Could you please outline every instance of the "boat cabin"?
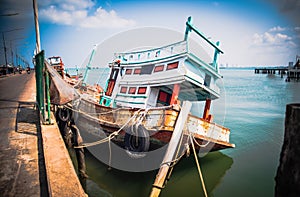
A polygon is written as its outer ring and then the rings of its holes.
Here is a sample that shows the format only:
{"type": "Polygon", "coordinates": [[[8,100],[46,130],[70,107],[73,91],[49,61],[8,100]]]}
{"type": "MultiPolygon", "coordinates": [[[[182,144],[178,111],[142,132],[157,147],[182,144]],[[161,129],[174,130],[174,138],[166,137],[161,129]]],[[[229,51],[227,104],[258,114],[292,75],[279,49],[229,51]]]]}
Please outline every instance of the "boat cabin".
{"type": "Polygon", "coordinates": [[[219,98],[219,89],[216,85],[216,80],[221,77],[218,73],[216,68],[211,66],[187,51],[187,42],[184,41],[159,48],[143,51],[127,53],[121,53],[115,54],[116,60],[110,66],[111,72],[107,84],[105,94],[99,103],[107,106],[120,107],[147,108],[151,107],[166,106],[178,103],[183,100],[196,101],[204,101],[207,99],[214,99],[219,98]]]}
{"type": "Polygon", "coordinates": [[[53,68],[62,76],[63,79],[64,77],[64,64],[61,57],[59,56],[53,56],[51,57],[50,58],[49,56],[48,61],[53,68]]]}
{"type": "Polygon", "coordinates": [[[200,32],[191,25],[190,19],[187,23],[186,35],[184,39],[185,40],[162,47],[145,50],[122,53],[116,53],[113,62],[109,64],[110,70],[110,74],[105,88],[104,95],[101,97],[100,104],[113,107],[121,107],[144,108],[166,106],[177,104],[184,100],[193,101],[201,101],[218,99],[220,95],[220,91],[217,85],[217,81],[220,77],[217,61],[218,54],[223,52],[218,48],[219,42],[215,44],[210,41],[200,32]],[[212,62],[206,62],[188,50],[188,33],[193,30],[215,48],[215,53],[212,62]]]}

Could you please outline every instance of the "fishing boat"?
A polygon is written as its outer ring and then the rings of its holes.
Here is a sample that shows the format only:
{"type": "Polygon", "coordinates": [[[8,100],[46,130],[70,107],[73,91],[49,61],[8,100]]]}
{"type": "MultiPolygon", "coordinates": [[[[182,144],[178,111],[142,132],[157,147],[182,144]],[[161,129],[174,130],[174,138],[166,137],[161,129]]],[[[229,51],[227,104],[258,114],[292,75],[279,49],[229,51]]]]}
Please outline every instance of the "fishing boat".
{"type": "Polygon", "coordinates": [[[59,56],[51,56],[53,57],[49,57],[48,60],[49,64],[62,76],[63,79],[65,75],[64,70],[64,64],[61,57],[59,56]]]}
{"type": "MultiPolygon", "coordinates": [[[[104,88],[86,84],[86,76],[90,69],[90,63],[96,50],[92,51],[83,79],[76,84],[69,85],[77,90],[67,92],[59,87],[62,81],[58,82],[52,81],[52,85],[57,89],[52,96],[52,103],[64,106],[59,108],[59,119],[65,121],[71,117],[79,129],[84,142],[92,154],[100,156],[102,161],[119,169],[124,165],[126,156],[138,160],[166,146],[170,142],[177,123],[183,121],[182,139],[192,138],[195,143],[195,148],[199,150],[204,147],[208,147],[207,152],[236,147],[230,141],[230,129],[213,122],[213,115],[209,113],[212,101],[220,98],[220,89],[217,82],[221,77],[217,63],[218,55],[223,52],[219,47],[219,42],[214,43],[204,36],[192,23],[190,17],[186,23],[186,30],[183,40],[163,46],[142,50],[138,50],[127,52],[116,52],[113,59],[107,66],[109,74],[104,88]],[[200,57],[190,52],[188,44],[189,34],[193,31],[214,49],[214,55],[211,62],[206,62],[200,57]],[[192,115],[189,111],[186,120],[181,120],[179,116],[182,110],[183,102],[204,102],[203,116],[192,115]],[[111,156],[115,146],[127,152],[120,160],[116,160],[114,166],[111,156]],[[109,146],[103,144],[109,141],[109,146]]],[[[136,167],[131,165],[124,170],[135,171],[136,167]]],[[[54,76],[53,68],[49,68],[49,72],[54,76]]],[[[144,160],[140,166],[152,161],[144,160]]],[[[189,144],[185,144],[184,152],[188,149],[189,144]]],[[[161,158],[156,166],[156,169],[160,166],[161,158]]]]}

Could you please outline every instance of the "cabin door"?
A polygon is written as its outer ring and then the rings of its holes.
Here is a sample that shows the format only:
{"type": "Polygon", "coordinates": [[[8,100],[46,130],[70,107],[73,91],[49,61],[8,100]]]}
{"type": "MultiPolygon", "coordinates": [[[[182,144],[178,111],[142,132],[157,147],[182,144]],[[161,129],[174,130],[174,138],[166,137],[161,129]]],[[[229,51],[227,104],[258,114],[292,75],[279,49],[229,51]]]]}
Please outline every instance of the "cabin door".
{"type": "Polygon", "coordinates": [[[114,88],[115,86],[116,81],[118,76],[119,70],[118,68],[113,68],[110,75],[110,79],[109,77],[107,88],[105,94],[107,96],[111,96],[114,88]]]}

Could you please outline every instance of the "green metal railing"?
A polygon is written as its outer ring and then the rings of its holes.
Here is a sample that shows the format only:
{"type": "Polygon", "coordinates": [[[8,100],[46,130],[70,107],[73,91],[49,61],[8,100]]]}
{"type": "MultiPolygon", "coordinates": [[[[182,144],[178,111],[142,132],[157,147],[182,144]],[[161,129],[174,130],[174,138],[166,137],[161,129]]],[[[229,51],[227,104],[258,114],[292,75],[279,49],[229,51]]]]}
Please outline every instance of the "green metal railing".
{"type": "Polygon", "coordinates": [[[35,56],[35,63],[36,63],[35,67],[36,85],[36,100],[41,114],[43,118],[44,121],[45,119],[45,112],[44,93],[44,82],[43,78],[44,70],[44,50],[43,50],[35,56]]]}
{"type": "Polygon", "coordinates": [[[49,80],[49,73],[46,71],[44,61],[45,61],[44,54],[44,50],[43,50],[35,56],[35,60],[36,66],[35,64],[36,90],[36,100],[41,114],[43,119],[43,123],[53,124],[51,122],[50,97],[50,93],[49,89],[50,85],[49,80]],[[45,108],[45,95],[46,93],[47,109],[47,117],[46,119],[45,108]]]}

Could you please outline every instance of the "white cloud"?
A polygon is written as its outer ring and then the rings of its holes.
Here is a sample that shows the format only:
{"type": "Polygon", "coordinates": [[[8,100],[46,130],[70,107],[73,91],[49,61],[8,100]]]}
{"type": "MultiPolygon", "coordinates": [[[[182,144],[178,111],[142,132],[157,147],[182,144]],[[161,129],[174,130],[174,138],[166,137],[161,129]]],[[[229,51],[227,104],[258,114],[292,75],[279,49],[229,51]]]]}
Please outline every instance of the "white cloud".
{"type": "Polygon", "coordinates": [[[41,7],[45,7],[49,6],[54,5],[58,7],[60,7],[64,9],[70,10],[81,9],[85,9],[90,8],[96,5],[95,4],[92,0],[83,0],[85,1],[79,0],[42,0],[38,2],[41,7]]]}
{"type": "Polygon", "coordinates": [[[265,32],[262,34],[255,33],[253,36],[252,41],[253,39],[253,46],[272,47],[291,48],[295,47],[297,46],[294,41],[292,37],[291,37],[286,34],[281,33],[277,33],[270,31],[272,32],[265,32]]]}
{"type": "Polygon", "coordinates": [[[100,28],[103,27],[122,27],[131,26],[135,24],[136,23],[132,20],[130,20],[124,19],[119,17],[115,11],[113,10],[109,12],[100,7],[99,7],[94,14],[94,15],[86,17],[80,22],[80,26],[83,27],[91,28],[96,27],[100,28]]]}
{"type": "Polygon", "coordinates": [[[100,7],[94,10],[95,5],[91,0],[86,1],[76,0],[54,0],[51,4],[47,3],[43,3],[43,7],[40,11],[40,18],[46,20],[52,23],[72,26],[86,28],[119,28],[124,27],[131,26],[135,25],[135,21],[122,18],[117,14],[114,10],[108,11],[100,7]],[[95,10],[97,11],[91,11],[95,10]]]}
{"type": "Polygon", "coordinates": [[[276,27],[272,27],[272,28],[268,30],[271,32],[281,32],[286,30],[288,29],[283,27],[277,26],[276,27]]]}

